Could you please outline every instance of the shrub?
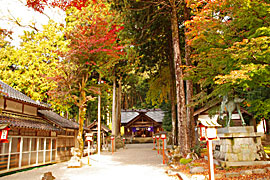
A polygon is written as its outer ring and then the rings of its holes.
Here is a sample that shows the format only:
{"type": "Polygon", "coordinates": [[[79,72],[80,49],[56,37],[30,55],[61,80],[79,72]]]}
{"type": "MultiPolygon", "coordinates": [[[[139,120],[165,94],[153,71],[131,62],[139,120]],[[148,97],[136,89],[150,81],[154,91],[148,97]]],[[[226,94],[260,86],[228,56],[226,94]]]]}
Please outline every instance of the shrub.
{"type": "Polygon", "coordinates": [[[192,160],[193,159],[189,159],[181,158],[180,161],[181,164],[185,165],[191,162],[192,160]]]}

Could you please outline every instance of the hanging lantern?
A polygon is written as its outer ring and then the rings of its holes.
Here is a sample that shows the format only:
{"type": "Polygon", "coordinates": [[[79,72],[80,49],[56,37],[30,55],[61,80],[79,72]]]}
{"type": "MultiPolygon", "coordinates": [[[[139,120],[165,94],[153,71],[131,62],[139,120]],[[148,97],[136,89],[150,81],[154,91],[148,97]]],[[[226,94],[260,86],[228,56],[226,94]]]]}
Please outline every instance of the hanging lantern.
{"type": "Polygon", "coordinates": [[[8,133],[10,129],[8,126],[8,124],[1,124],[0,127],[0,131],[1,129],[0,134],[0,143],[8,143],[8,139],[7,141],[8,137],[8,133]]]}

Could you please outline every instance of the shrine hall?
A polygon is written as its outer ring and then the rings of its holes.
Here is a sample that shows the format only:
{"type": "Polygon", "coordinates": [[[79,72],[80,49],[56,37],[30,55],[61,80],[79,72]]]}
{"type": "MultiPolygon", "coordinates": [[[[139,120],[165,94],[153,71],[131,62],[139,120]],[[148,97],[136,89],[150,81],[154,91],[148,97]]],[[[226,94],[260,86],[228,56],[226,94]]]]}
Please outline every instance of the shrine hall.
{"type": "Polygon", "coordinates": [[[160,109],[144,109],[140,110],[122,110],[121,113],[121,126],[124,126],[124,136],[133,138],[138,139],[148,139],[152,138],[153,134],[157,133],[161,131],[162,131],[162,121],[164,116],[164,112],[160,109]]]}

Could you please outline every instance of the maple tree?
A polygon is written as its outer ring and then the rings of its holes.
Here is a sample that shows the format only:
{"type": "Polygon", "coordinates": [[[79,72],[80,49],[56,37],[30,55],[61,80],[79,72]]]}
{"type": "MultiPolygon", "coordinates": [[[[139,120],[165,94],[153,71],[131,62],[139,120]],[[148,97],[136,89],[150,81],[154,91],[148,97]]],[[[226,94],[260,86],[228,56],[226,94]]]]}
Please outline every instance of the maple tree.
{"type": "Polygon", "coordinates": [[[111,69],[119,60],[122,53],[123,46],[119,45],[117,33],[124,28],[117,21],[116,14],[110,10],[110,5],[101,0],[97,2],[89,3],[86,7],[79,9],[72,7],[66,10],[67,14],[67,24],[65,37],[69,42],[69,51],[62,54],[64,58],[62,62],[61,68],[66,75],[58,76],[51,79],[57,81],[57,88],[50,93],[54,98],[59,100],[64,99],[69,99],[69,101],[74,102],[79,109],[79,132],[78,136],[79,144],[79,148],[82,156],[83,146],[84,146],[83,137],[83,127],[86,114],[86,110],[87,102],[93,98],[93,94],[101,93],[100,87],[97,85],[102,76],[106,75],[106,71],[111,69]]]}

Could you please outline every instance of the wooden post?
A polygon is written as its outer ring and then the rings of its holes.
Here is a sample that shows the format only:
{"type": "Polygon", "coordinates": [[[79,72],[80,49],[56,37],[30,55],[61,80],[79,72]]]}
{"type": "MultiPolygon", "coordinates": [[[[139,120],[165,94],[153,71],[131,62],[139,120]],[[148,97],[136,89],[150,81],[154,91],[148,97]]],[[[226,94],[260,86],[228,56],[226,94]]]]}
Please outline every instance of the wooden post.
{"type": "Polygon", "coordinates": [[[47,162],[46,161],[46,140],[48,139],[44,138],[44,143],[43,156],[43,163],[47,162]]]}
{"type": "Polygon", "coordinates": [[[32,148],[31,150],[32,142],[32,138],[29,138],[30,142],[29,143],[29,154],[28,165],[32,164],[31,163],[31,152],[32,148]]]}
{"type": "Polygon", "coordinates": [[[153,150],[155,150],[155,138],[153,138],[153,150]]]}
{"type": "Polygon", "coordinates": [[[55,162],[58,158],[58,153],[57,149],[58,145],[58,141],[56,137],[55,139],[55,162]]]}
{"type": "Polygon", "coordinates": [[[10,166],[11,152],[12,148],[11,150],[12,146],[12,136],[9,141],[9,146],[8,159],[7,170],[9,170],[10,166]]]}
{"type": "Polygon", "coordinates": [[[102,147],[106,146],[105,145],[105,136],[103,131],[102,133],[102,147]]]}
{"type": "Polygon", "coordinates": [[[114,139],[112,139],[112,155],[114,151],[114,139]]]}
{"type": "Polygon", "coordinates": [[[165,152],[164,147],[165,149],[164,143],[164,139],[162,139],[163,143],[163,164],[165,164],[165,153],[164,150],[165,152]]]}
{"type": "Polygon", "coordinates": [[[90,165],[90,141],[86,141],[88,142],[88,165],[90,165]]]}
{"type": "Polygon", "coordinates": [[[208,140],[207,142],[208,152],[208,158],[209,174],[209,179],[211,180],[215,180],[214,174],[214,170],[213,157],[212,148],[213,150],[212,145],[212,140],[208,140]]]}
{"type": "MultiPolygon", "coordinates": [[[[98,156],[100,156],[100,149],[101,141],[100,143],[101,139],[100,135],[101,131],[100,133],[101,129],[101,98],[99,94],[98,96],[98,134],[97,136],[98,140],[97,138],[98,144],[97,143],[98,147],[98,156]]],[[[98,84],[100,84],[101,77],[99,75],[99,80],[98,84]]],[[[99,88],[100,92],[101,94],[101,88],[99,88]]]]}
{"type": "Polygon", "coordinates": [[[50,138],[50,162],[52,162],[52,153],[53,149],[52,144],[53,140],[54,139],[50,138]]]}
{"type": "Polygon", "coordinates": [[[22,136],[19,144],[20,144],[19,147],[20,145],[20,150],[19,153],[20,151],[19,156],[19,168],[21,168],[22,156],[23,142],[23,138],[22,136]]]}
{"type": "Polygon", "coordinates": [[[36,151],[37,149],[36,161],[36,165],[38,165],[38,157],[39,151],[38,153],[39,149],[39,139],[41,138],[37,138],[37,146],[36,151]]]}

